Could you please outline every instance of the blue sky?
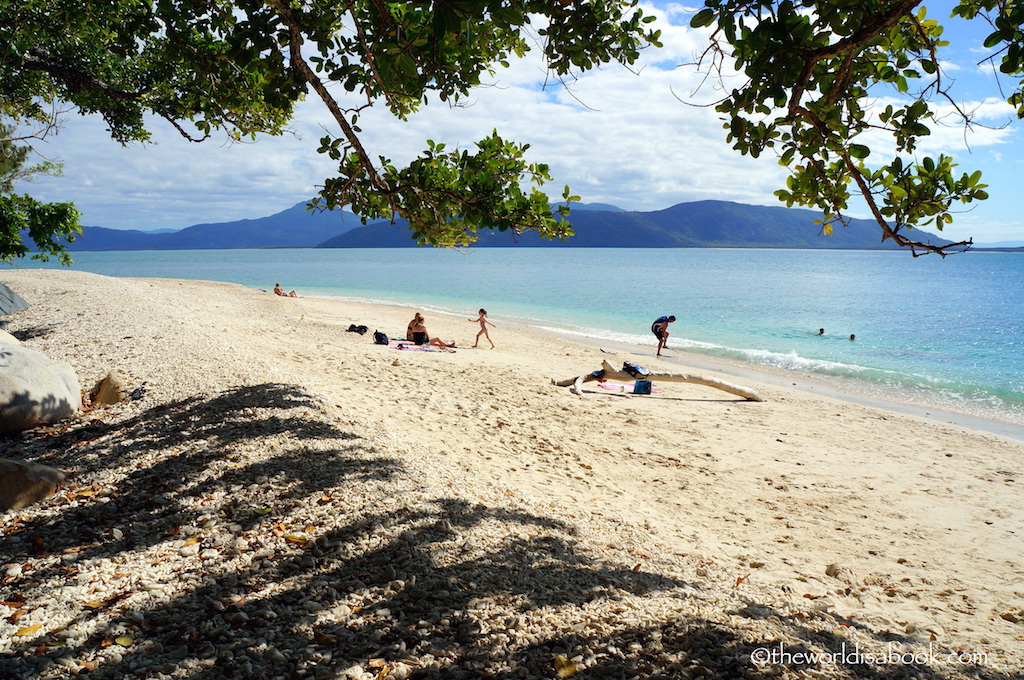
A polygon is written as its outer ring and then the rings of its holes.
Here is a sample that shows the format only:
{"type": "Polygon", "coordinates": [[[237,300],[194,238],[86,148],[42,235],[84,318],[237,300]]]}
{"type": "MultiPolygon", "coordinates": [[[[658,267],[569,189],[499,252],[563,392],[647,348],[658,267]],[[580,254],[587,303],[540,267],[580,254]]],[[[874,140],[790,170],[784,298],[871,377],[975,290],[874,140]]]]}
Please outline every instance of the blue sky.
{"type": "MultiPolygon", "coordinates": [[[[711,102],[715,94],[690,64],[706,44],[706,33],[687,28],[692,11],[681,4],[661,2],[644,6],[658,17],[665,47],[645,51],[642,63],[629,70],[615,64],[589,73],[571,85],[539,87],[546,77],[541,64],[529,55],[498,74],[458,109],[434,102],[406,122],[392,120],[383,109],[364,114],[360,121],[369,153],[406,161],[426,147],[426,139],[466,148],[495,128],[504,136],[531,145],[529,159],[549,163],[555,179],[548,191],[555,198],[566,183],[586,202],[609,203],[628,210],[655,210],[690,201],[713,199],[780,206],[772,193],[785,185],[785,171],[771,158],[749,159],[730,150],[714,109],[692,105],[711,102]]],[[[38,148],[50,159],[64,162],[64,177],[42,178],[18,188],[47,201],[73,201],[82,212],[84,225],[149,230],[260,217],[278,212],[313,196],[318,185],[333,172],[332,163],[315,152],[324,127],[331,128],[323,106],[313,99],[300,105],[290,135],[242,144],[213,139],[198,145],[185,140],[159,119],[151,123],[156,143],[123,148],[109,139],[101,119],[69,115],[60,134],[38,148]]],[[[992,71],[982,66],[984,27],[946,22],[952,2],[929,3],[929,15],[945,23],[952,46],[944,56],[945,74],[954,81],[954,95],[992,128],[978,128],[966,136],[960,126],[938,127],[924,152],[954,154],[964,171],[982,170],[992,197],[956,219],[942,234],[953,239],[973,237],[976,242],[1024,241],[1019,182],[1024,154],[1012,109],[1002,101],[992,71]]]]}

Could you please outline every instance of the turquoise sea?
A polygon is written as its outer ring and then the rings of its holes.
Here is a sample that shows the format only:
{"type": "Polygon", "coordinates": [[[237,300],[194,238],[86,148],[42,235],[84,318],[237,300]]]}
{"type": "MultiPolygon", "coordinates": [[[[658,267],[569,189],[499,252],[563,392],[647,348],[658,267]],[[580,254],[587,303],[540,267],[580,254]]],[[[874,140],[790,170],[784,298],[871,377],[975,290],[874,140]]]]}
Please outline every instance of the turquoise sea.
{"type": "MultiPolygon", "coordinates": [[[[940,259],[932,256],[914,258],[906,252],[706,249],[669,249],[493,248],[459,252],[429,249],[318,249],[118,252],[76,253],[74,269],[114,276],[181,278],[226,281],[269,291],[276,282],[301,294],[407,305],[432,311],[469,315],[482,306],[496,322],[514,321],[594,339],[648,345],[653,355],[654,338],[648,327],[658,315],[676,315],[670,346],[703,354],[853,380],[878,390],[944,400],[954,410],[983,405],[1016,421],[1024,417],[1024,254],[968,253],[940,259]]],[[[19,267],[53,266],[26,260],[19,267]]]]}

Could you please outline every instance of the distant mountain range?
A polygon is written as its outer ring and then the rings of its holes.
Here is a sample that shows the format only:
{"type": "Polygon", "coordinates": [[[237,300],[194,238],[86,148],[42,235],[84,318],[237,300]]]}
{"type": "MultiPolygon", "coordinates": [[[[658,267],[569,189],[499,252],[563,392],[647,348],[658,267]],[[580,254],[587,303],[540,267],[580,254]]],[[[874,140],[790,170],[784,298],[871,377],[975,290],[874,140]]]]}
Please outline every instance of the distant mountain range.
{"type": "MultiPolygon", "coordinates": [[[[749,205],[730,202],[708,200],[677,205],[664,210],[648,212],[628,212],[606,206],[574,206],[569,218],[576,235],[566,241],[544,241],[534,233],[520,235],[483,231],[474,247],[628,247],[661,248],[701,247],[736,248],[853,249],[899,249],[892,241],[882,242],[879,226],[871,220],[852,220],[848,226],[835,226],[832,236],[824,236],[815,221],[822,218],[818,211],[749,205]]],[[[355,228],[328,240],[317,247],[325,248],[416,247],[409,237],[408,223],[400,220],[395,223],[379,222],[355,228]]],[[[938,245],[951,243],[927,232],[917,231],[914,238],[938,245]]]]}
{"type": "Polygon", "coordinates": [[[307,211],[305,201],[286,210],[267,217],[229,222],[195,225],[178,231],[145,232],[137,230],[123,230],[92,226],[83,228],[83,233],[69,247],[70,251],[178,250],[313,247],[348,230],[361,225],[360,218],[349,211],[307,211]]]}
{"type": "MultiPolygon", "coordinates": [[[[813,223],[822,216],[818,211],[752,205],[710,200],[680,204],[660,211],[630,212],[607,204],[573,204],[569,220],[577,235],[565,242],[543,240],[533,233],[518,235],[483,230],[475,247],[632,247],[653,248],[706,247],[743,248],[896,249],[891,241],[882,242],[879,227],[871,220],[853,220],[848,227],[836,226],[831,237],[822,235],[820,226],[813,223]]],[[[359,217],[347,211],[321,212],[306,211],[304,202],[269,217],[212,224],[200,224],[175,232],[159,233],[88,226],[69,248],[73,251],[229,249],[308,247],[349,248],[416,247],[406,222],[381,220],[362,225],[359,217]]],[[[940,245],[951,242],[918,230],[914,238],[940,245]]]]}

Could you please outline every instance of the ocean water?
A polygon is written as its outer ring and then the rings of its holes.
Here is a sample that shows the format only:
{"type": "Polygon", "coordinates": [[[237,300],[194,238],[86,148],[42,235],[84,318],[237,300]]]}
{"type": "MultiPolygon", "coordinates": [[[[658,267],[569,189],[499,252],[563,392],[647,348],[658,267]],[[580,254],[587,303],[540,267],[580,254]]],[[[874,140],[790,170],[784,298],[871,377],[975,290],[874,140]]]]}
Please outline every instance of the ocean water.
{"type": "MultiPolygon", "coordinates": [[[[499,248],[459,252],[430,249],[318,249],[75,253],[74,269],[114,276],[142,276],[227,281],[269,291],[276,283],[305,295],[410,305],[434,312],[471,315],[484,306],[492,319],[523,323],[599,340],[655,346],[649,326],[658,315],[675,315],[670,346],[703,354],[853,380],[879,390],[945,400],[951,408],[985,406],[1018,420],[1024,416],[1024,254],[968,253],[940,259],[932,256],[916,258],[901,252],[719,249],[587,249],[499,248]]],[[[53,266],[26,260],[19,267],[53,266]]]]}

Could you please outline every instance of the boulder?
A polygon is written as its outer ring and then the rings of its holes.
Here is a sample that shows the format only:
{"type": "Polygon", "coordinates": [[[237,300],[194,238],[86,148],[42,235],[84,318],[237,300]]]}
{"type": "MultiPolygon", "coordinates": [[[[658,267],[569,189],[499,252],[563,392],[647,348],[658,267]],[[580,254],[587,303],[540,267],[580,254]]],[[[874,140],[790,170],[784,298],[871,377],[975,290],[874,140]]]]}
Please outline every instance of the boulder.
{"type": "Polygon", "coordinates": [[[73,415],[82,406],[79,382],[74,370],[68,363],[53,361],[41,353],[21,345],[0,340],[0,434],[15,433],[45,423],[55,422],[73,415]]]}
{"type": "Polygon", "coordinates": [[[93,406],[111,405],[119,402],[127,398],[127,392],[125,380],[122,374],[116,370],[112,370],[97,386],[93,393],[92,400],[93,406]]]}
{"type": "Polygon", "coordinates": [[[14,336],[8,332],[4,330],[0,329],[0,344],[5,343],[9,343],[17,345],[21,345],[21,342],[14,336]]]}
{"type": "Polygon", "coordinates": [[[41,500],[53,494],[66,476],[65,472],[54,468],[13,459],[0,458],[0,510],[16,510],[41,500]]]}

